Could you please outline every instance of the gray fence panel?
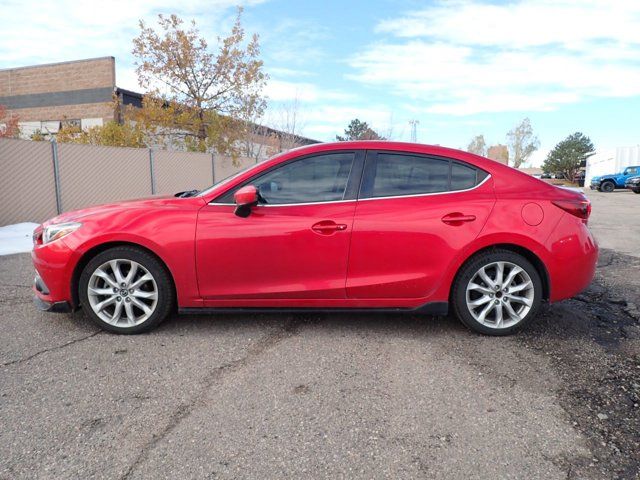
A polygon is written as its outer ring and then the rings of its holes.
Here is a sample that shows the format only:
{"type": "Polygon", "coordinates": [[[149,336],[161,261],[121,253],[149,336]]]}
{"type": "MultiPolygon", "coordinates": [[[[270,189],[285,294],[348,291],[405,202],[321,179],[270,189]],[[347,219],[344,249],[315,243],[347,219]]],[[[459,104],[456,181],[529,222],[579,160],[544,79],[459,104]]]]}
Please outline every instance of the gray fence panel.
{"type": "Polygon", "coordinates": [[[67,211],[99,204],[143,197],[151,195],[151,175],[149,165],[149,154],[147,149],[143,149],[66,144],[58,144],[58,151],[62,210],[67,211]]]}
{"type": "Polygon", "coordinates": [[[215,181],[218,182],[248,167],[256,164],[256,160],[254,159],[244,157],[240,157],[234,160],[230,157],[215,155],[215,181]]]}
{"type": "Polygon", "coordinates": [[[154,150],[153,155],[156,193],[160,194],[173,194],[180,191],[196,189],[200,190],[212,185],[212,169],[211,154],[173,151],[159,150],[154,150]]]}
{"type": "Polygon", "coordinates": [[[5,139],[0,139],[0,226],[16,223],[29,221],[38,223],[56,215],[56,204],[51,144],[47,142],[35,142],[23,140],[5,139]]]}
{"type": "Polygon", "coordinates": [[[236,160],[222,155],[173,151],[110,147],[70,144],[57,144],[58,172],[59,185],[57,189],[54,172],[54,158],[51,143],[8,139],[0,139],[0,225],[30,221],[40,222],[57,215],[56,191],[62,212],[105,203],[144,197],[152,195],[152,174],[156,194],[172,194],[178,191],[205,188],[211,185],[214,176],[219,181],[255,163],[254,159],[240,157],[236,160]]]}

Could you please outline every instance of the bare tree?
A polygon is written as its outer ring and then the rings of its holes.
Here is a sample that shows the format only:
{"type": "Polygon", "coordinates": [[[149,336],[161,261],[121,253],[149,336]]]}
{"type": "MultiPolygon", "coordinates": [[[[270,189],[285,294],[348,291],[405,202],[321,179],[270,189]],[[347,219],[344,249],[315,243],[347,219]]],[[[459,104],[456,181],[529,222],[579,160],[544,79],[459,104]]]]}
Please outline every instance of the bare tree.
{"type": "Polygon", "coordinates": [[[513,160],[513,168],[519,168],[539,147],[539,142],[538,137],[533,134],[533,130],[529,118],[525,118],[523,121],[507,133],[507,142],[510,152],[510,156],[513,160]]]}
{"type": "Polygon", "coordinates": [[[487,153],[487,146],[483,135],[482,134],[474,136],[471,141],[467,147],[467,151],[474,154],[484,156],[486,157],[487,153]]]}
{"type": "Polygon", "coordinates": [[[296,147],[301,145],[300,139],[304,125],[304,121],[302,117],[299,99],[296,96],[292,101],[280,104],[274,113],[275,115],[271,123],[278,132],[274,134],[272,149],[274,153],[282,152],[296,147]]]}

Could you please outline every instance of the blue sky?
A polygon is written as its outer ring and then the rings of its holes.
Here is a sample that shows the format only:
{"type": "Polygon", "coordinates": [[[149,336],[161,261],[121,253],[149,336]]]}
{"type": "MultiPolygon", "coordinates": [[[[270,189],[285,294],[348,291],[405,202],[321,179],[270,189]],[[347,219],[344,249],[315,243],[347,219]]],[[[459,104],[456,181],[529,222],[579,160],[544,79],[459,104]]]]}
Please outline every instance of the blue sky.
{"type": "MultiPolygon", "coordinates": [[[[339,1],[251,0],[243,2],[245,30],[260,34],[265,67],[271,77],[266,91],[271,103],[264,121],[277,125],[281,109],[297,100],[303,134],[321,140],[332,140],[352,118],[360,118],[394,140],[409,140],[409,119],[418,119],[418,141],[461,148],[476,134],[484,134],[489,144],[505,142],[505,133],[524,117],[529,117],[542,145],[531,161],[538,165],[552,146],[573,131],[581,131],[590,136],[599,150],[640,144],[640,1],[631,0],[535,0],[506,2],[492,1],[339,1]]],[[[103,2],[0,0],[0,11],[12,22],[3,22],[0,49],[0,68],[108,55],[117,57],[117,85],[138,91],[130,51],[140,17],[151,23],[157,13],[175,13],[186,19],[194,18],[208,39],[229,31],[237,0],[116,0],[103,2]]]]}

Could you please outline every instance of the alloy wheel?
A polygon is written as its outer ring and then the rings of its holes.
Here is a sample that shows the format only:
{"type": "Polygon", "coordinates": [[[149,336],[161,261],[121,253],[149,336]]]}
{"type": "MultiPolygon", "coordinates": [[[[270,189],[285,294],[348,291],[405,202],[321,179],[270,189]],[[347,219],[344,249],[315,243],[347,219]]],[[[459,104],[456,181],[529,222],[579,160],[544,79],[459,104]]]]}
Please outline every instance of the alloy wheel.
{"type": "Polygon", "coordinates": [[[104,263],[94,270],[88,282],[87,293],[90,305],[94,313],[102,320],[111,325],[124,328],[137,326],[147,320],[154,312],[158,303],[158,286],[152,274],[142,265],[132,260],[124,259],[114,259],[104,263]]]}
{"type": "Polygon", "coordinates": [[[468,310],[476,321],[485,326],[497,329],[509,328],[517,324],[524,319],[531,309],[534,302],[535,289],[532,279],[524,269],[514,263],[503,261],[498,261],[483,266],[472,276],[466,288],[466,302],[468,310]]]}

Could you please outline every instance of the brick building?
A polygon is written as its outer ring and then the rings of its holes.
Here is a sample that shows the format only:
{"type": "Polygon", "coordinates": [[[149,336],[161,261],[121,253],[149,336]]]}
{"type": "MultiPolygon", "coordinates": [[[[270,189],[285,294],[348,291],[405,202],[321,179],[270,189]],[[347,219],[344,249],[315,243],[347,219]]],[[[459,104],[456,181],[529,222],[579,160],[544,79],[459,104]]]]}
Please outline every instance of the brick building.
{"type": "Polygon", "coordinates": [[[5,105],[9,111],[19,117],[21,130],[24,136],[28,136],[37,130],[47,133],[55,134],[63,121],[86,128],[91,126],[100,125],[109,120],[114,120],[114,109],[113,96],[116,91],[115,78],[115,57],[99,58],[0,70],[0,104],[5,105]]]}
{"type": "MultiPolygon", "coordinates": [[[[102,125],[109,120],[121,120],[117,117],[115,97],[121,106],[131,105],[141,107],[143,94],[116,87],[115,57],[97,58],[14,68],[0,70],[0,105],[6,106],[9,113],[19,116],[19,124],[22,137],[29,138],[34,132],[39,131],[46,135],[55,135],[62,125],[73,125],[85,128],[102,125]]],[[[272,146],[288,134],[264,127],[255,128],[256,133],[251,140],[259,145],[267,145],[272,146]]],[[[305,137],[287,135],[293,142],[294,146],[306,145],[319,142],[305,137]]]]}
{"type": "Polygon", "coordinates": [[[487,153],[487,157],[495,161],[508,165],[509,154],[508,147],[504,145],[499,144],[489,147],[487,153]]]}

